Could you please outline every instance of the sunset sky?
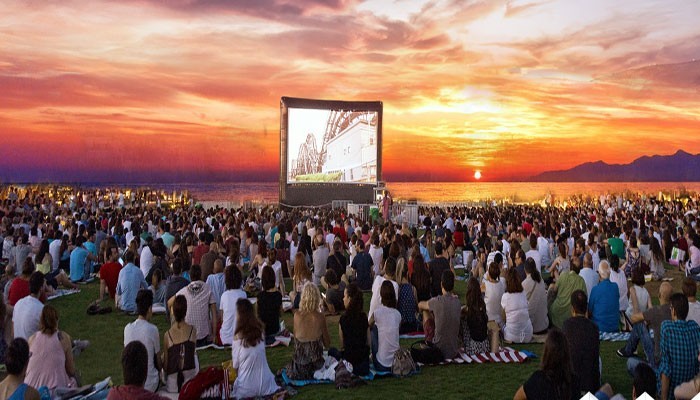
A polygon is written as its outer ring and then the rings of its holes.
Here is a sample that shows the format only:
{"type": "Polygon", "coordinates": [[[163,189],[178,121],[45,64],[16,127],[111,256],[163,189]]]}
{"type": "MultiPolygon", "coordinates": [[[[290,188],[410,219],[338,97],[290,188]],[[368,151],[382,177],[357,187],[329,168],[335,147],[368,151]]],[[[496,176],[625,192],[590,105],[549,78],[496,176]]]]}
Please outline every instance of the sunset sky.
{"type": "Polygon", "coordinates": [[[277,180],[279,172],[279,103],[282,96],[344,100],[383,101],[383,180],[470,181],[479,169],[485,181],[520,180],[547,170],[564,169],[593,160],[625,164],[643,155],[671,154],[679,149],[700,154],[700,2],[688,0],[631,1],[321,0],[238,0],[107,1],[83,0],[15,1],[0,1],[0,181],[37,181],[166,182],[277,180]]]}

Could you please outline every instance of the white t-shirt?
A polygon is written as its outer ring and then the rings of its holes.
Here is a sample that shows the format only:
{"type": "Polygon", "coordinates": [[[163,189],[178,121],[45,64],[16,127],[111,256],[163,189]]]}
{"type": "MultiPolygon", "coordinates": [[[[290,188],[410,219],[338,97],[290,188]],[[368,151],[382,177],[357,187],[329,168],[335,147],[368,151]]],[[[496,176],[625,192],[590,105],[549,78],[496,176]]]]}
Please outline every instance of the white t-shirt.
{"type": "Polygon", "coordinates": [[[139,341],[145,346],[148,354],[148,372],[146,382],[144,388],[149,391],[153,392],[158,388],[159,380],[159,375],[154,365],[154,355],[160,351],[160,338],[158,330],[156,326],[145,320],[141,319],[140,319],[126,325],[124,329],[124,347],[133,341],[139,341]]]}
{"type": "Polygon", "coordinates": [[[54,239],[49,246],[49,252],[52,258],[52,271],[54,271],[58,268],[61,254],[60,255],[61,240],[59,239],[54,239]]]}
{"type": "Polygon", "coordinates": [[[504,293],[501,300],[501,305],[505,311],[506,317],[506,323],[504,327],[504,336],[505,340],[517,343],[525,343],[531,340],[533,332],[533,327],[529,315],[528,304],[526,296],[524,292],[518,293],[504,293]]]}
{"type": "Polygon", "coordinates": [[[381,269],[381,265],[383,254],[383,249],[380,247],[372,244],[369,250],[369,254],[373,261],[373,269],[375,275],[379,275],[381,269]]]}
{"type": "Polygon", "coordinates": [[[267,362],[265,344],[264,340],[260,341],[256,346],[244,347],[240,339],[236,339],[232,345],[232,352],[233,368],[237,368],[238,376],[233,385],[234,398],[250,398],[260,396],[266,396],[276,392],[279,388],[271,371],[267,362]]]}
{"type": "Polygon", "coordinates": [[[527,261],[527,258],[532,258],[535,262],[536,267],[539,272],[543,271],[542,270],[541,253],[536,249],[531,249],[525,253],[525,258],[527,261]]]}
{"type": "Polygon", "coordinates": [[[30,295],[21,299],[15,304],[13,314],[14,338],[23,338],[26,340],[33,334],[39,330],[39,321],[44,305],[36,298],[30,295]]]}
{"type": "Polygon", "coordinates": [[[220,308],[223,313],[223,319],[220,334],[221,340],[223,344],[228,345],[232,343],[236,326],[236,304],[239,299],[247,298],[246,292],[240,289],[232,289],[224,292],[221,297],[220,308]]]}
{"type": "Polygon", "coordinates": [[[549,243],[545,237],[539,236],[537,239],[537,249],[540,254],[541,265],[543,265],[546,267],[550,266],[552,261],[550,253],[549,243]]]}
{"type": "MultiPolygon", "coordinates": [[[[276,262],[271,265],[275,273],[275,287],[280,288],[281,291],[280,283],[280,279],[282,270],[282,265],[280,261],[274,261],[276,262]]],[[[259,278],[262,279],[262,272],[264,267],[269,266],[270,266],[268,262],[269,261],[265,261],[259,270],[258,275],[259,278]]]]}
{"type": "Polygon", "coordinates": [[[148,275],[153,265],[154,261],[154,257],[151,251],[149,246],[145,246],[141,252],[140,257],[140,268],[143,274],[144,278],[148,275]]]}
{"type": "Polygon", "coordinates": [[[693,302],[689,302],[689,309],[688,314],[686,320],[688,321],[693,320],[700,325],[700,304],[697,300],[693,302]]]}
{"type": "Polygon", "coordinates": [[[501,315],[501,299],[505,291],[505,286],[503,281],[499,278],[498,282],[494,283],[488,280],[485,280],[485,296],[484,298],[488,319],[497,322],[500,326],[503,323],[501,315]]]}
{"type": "Polygon", "coordinates": [[[619,311],[626,311],[629,304],[628,297],[628,290],[627,279],[624,273],[621,269],[617,272],[616,272],[611,269],[610,272],[610,281],[616,283],[618,286],[620,296],[619,301],[619,311]]]}
{"type": "Polygon", "coordinates": [[[399,343],[399,329],[401,321],[401,313],[396,309],[380,305],[374,312],[374,319],[378,332],[378,342],[377,361],[384,367],[392,367],[395,352],[400,348],[399,343]]]}
{"type": "MultiPolygon", "coordinates": [[[[381,297],[380,292],[382,284],[386,279],[381,276],[376,276],[372,286],[372,295],[369,308],[368,315],[368,319],[372,317],[373,312],[381,305],[381,297]]],[[[398,302],[398,293],[399,287],[396,281],[391,281],[394,287],[396,296],[398,302]]]]}

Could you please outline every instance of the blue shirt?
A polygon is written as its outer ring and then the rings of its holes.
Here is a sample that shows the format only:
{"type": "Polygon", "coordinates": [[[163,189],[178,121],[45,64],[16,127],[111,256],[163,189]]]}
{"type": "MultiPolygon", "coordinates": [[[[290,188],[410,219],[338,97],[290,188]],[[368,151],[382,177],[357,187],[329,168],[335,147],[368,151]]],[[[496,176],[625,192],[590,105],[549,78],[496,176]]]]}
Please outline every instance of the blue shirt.
{"type": "Polygon", "coordinates": [[[97,249],[95,243],[88,241],[87,241],[83,243],[83,246],[91,253],[95,256],[97,256],[97,249]]]}
{"type": "Polygon", "coordinates": [[[427,248],[420,244],[420,253],[423,257],[426,264],[431,261],[427,248]]]}
{"type": "Polygon", "coordinates": [[[89,252],[85,248],[81,247],[76,247],[70,254],[70,277],[71,281],[76,282],[81,280],[85,278],[85,268],[87,259],[89,252]]]}
{"type": "Polygon", "coordinates": [[[588,307],[593,321],[597,325],[600,332],[619,332],[619,294],[618,285],[609,279],[605,279],[592,288],[588,307]]]}
{"type": "Polygon", "coordinates": [[[658,370],[658,378],[657,385],[660,391],[661,385],[661,374],[666,375],[670,381],[669,390],[670,394],[668,398],[673,399],[673,394],[674,388],[684,382],[692,380],[697,374],[699,370],[699,364],[697,355],[700,348],[700,328],[695,321],[676,320],[678,321],[663,321],[661,327],[661,358],[658,370]]]}
{"type": "Polygon", "coordinates": [[[116,294],[120,296],[119,305],[120,309],[127,312],[133,312],[136,310],[136,306],[135,302],[137,293],[141,288],[146,289],[148,286],[140,269],[132,263],[130,263],[120,270],[117,283],[116,294]]]}

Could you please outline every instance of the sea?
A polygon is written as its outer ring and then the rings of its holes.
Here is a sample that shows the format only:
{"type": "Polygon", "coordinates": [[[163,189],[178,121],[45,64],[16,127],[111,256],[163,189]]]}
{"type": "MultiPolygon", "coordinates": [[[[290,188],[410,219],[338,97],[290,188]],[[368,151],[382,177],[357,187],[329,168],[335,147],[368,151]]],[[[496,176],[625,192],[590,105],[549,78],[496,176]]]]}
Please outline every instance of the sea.
{"type": "MultiPolygon", "coordinates": [[[[660,193],[678,196],[686,192],[700,192],[700,182],[529,182],[386,182],[386,186],[395,201],[416,201],[420,203],[470,203],[494,200],[506,200],[512,202],[529,203],[542,201],[546,198],[551,201],[562,201],[573,196],[595,196],[608,193],[621,193],[625,192],[640,193],[656,196],[660,193]]],[[[121,187],[125,188],[146,187],[163,191],[170,194],[174,192],[179,193],[186,191],[197,201],[242,203],[248,201],[259,203],[276,203],[279,199],[279,182],[252,183],[248,182],[214,182],[212,183],[155,183],[141,184],[137,183],[125,184],[89,184],[82,187],[121,187]]]]}

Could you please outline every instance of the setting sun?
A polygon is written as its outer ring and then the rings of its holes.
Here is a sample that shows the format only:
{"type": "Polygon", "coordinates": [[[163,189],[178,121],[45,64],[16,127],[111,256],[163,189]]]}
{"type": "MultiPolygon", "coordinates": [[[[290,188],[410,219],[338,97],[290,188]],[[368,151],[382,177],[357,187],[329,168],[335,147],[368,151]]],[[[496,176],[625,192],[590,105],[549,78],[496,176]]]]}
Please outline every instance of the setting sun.
{"type": "Polygon", "coordinates": [[[482,176],[480,171],[478,169],[476,172],[475,170],[474,177],[476,180],[480,180],[482,176]]]}

